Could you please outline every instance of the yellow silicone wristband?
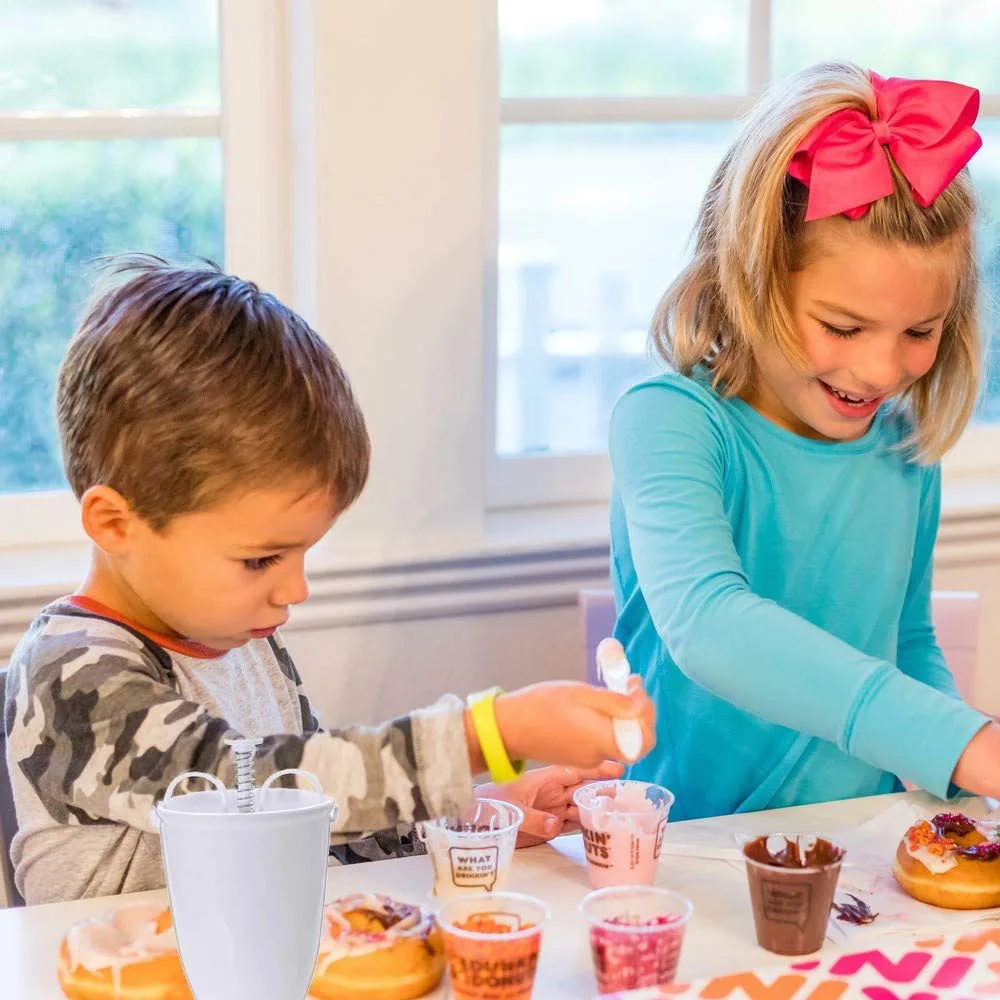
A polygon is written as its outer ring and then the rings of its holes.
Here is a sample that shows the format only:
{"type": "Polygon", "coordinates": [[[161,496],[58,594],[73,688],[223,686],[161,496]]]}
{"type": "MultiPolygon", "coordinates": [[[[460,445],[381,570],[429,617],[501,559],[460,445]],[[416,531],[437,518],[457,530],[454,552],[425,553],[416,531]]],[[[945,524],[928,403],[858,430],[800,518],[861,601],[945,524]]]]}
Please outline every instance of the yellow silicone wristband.
{"type": "Polygon", "coordinates": [[[496,719],[494,702],[497,696],[504,693],[501,688],[495,687],[469,696],[467,703],[482,753],[492,780],[497,784],[509,783],[520,777],[525,769],[525,761],[511,761],[501,736],[496,719]]]}

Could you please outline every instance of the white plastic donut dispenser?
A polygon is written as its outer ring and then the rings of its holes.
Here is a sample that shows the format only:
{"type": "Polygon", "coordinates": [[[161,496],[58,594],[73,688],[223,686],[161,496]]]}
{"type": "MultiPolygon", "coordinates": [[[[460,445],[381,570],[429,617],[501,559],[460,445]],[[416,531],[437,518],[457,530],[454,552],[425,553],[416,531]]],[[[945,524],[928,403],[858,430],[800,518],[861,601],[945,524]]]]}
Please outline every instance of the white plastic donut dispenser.
{"type": "MultiPolygon", "coordinates": [[[[321,933],[331,824],[339,814],[335,801],[324,794],[316,776],[293,768],[276,772],[248,799],[245,768],[240,790],[227,790],[217,776],[191,771],[176,777],[153,810],[152,823],[158,828],[176,939],[184,971],[196,1000],[304,1000],[315,966],[321,933]],[[198,777],[215,785],[215,790],[172,796],[179,782],[198,777]],[[274,781],[286,774],[298,774],[313,784],[315,791],[271,787],[274,781]]],[[[237,754],[252,753],[253,740],[233,746],[237,754]]]]}

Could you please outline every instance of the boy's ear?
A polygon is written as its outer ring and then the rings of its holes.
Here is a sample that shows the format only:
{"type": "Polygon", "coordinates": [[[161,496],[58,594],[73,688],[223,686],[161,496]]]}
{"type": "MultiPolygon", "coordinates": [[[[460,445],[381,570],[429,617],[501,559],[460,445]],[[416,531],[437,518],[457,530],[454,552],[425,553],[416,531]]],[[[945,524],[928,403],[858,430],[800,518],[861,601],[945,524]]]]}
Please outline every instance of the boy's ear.
{"type": "Polygon", "coordinates": [[[105,485],[96,485],[88,489],[81,498],[81,519],[84,530],[90,539],[102,550],[110,554],[122,554],[127,546],[138,516],[132,509],[128,501],[117,491],[105,485]]]}

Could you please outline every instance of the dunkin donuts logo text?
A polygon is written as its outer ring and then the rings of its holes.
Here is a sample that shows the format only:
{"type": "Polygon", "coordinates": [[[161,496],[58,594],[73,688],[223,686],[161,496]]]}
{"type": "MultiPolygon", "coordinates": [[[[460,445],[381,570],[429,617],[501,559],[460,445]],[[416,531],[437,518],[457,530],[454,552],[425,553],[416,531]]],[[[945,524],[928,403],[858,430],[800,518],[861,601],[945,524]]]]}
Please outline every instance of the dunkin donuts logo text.
{"type": "Polygon", "coordinates": [[[609,842],[610,834],[606,832],[598,832],[584,828],[582,832],[587,861],[600,867],[609,867],[601,862],[609,861],[610,856],[609,842]]]}
{"type": "Polygon", "coordinates": [[[533,981],[536,970],[538,954],[534,952],[520,957],[508,959],[473,959],[461,957],[452,958],[450,966],[452,977],[455,983],[467,989],[496,989],[527,986],[533,981]]]}

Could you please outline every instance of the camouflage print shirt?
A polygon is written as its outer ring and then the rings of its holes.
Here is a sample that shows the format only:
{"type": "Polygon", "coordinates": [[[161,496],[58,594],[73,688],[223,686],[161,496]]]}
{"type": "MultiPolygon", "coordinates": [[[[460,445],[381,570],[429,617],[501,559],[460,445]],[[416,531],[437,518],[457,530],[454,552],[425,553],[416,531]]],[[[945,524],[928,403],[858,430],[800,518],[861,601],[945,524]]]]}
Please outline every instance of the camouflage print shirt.
{"type": "Polygon", "coordinates": [[[8,760],[19,827],[11,849],[18,888],[29,904],[150,889],[163,886],[159,839],[149,821],[152,807],[175,776],[191,769],[216,774],[230,787],[234,782],[227,736],[263,737],[256,764],[258,781],[279,768],[300,767],[315,774],[341,807],[330,852],[340,862],[390,857],[418,850],[411,823],[466,806],[473,794],[460,699],[447,695],[435,705],[376,727],[324,731],[307,699],[292,660],[277,635],[213,656],[169,649],[129,625],[66,601],[45,607],[15,650],[9,668],[4,721],[8,736],[8,760]]]}

